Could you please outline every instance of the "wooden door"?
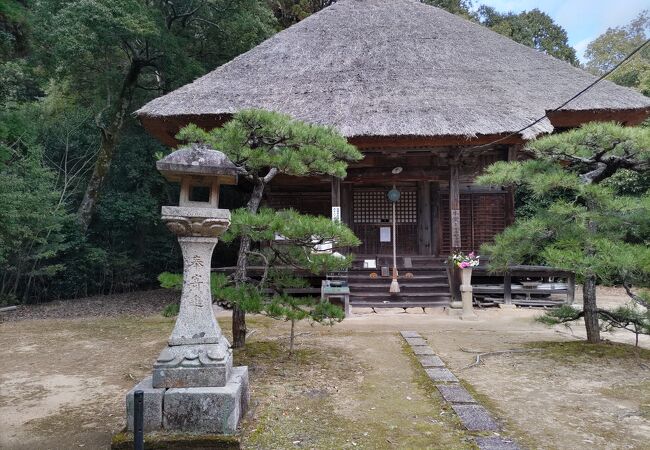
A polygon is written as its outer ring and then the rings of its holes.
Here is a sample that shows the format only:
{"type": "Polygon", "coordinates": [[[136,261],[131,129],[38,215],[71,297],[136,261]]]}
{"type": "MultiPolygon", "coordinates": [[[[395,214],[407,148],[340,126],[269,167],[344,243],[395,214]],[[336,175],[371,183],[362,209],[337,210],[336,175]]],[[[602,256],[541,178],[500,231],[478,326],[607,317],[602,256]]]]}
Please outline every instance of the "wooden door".
{"type": "MultiPolygon", "coordinates": [[[[377,188],[357,188],[353,189],[352,222],[352,229],[362,243],[354,252],[364,255],[392,255],[392,206],[386,196],[391,187],[379,187],[377,188]],[[391,228],[391,241],[383,243],[380,237],[381,229],[385,227],[391,228]]],[[[412,255],[418,253],[417,198],[417,192],[415,186],[398,187],[401,193],[400,198],[396,205],[397,239],[397,253],[401,255],[412,255]]]]}
{"type": "MultiPolygon", "coordinates": [[[[496,193],[466,192],[460,194],[461,250],[465,252],[478,251],[483,243],[491,242],[495,236],[505,229],[507,225],[507,207],[506,203],[509,193],[496,193]]],[[[449,193],[440,193],[440,216],[442,236],[441,249],[441,254],[446,255],[451,253],[451,232],[449,206],[449,193]]]]}

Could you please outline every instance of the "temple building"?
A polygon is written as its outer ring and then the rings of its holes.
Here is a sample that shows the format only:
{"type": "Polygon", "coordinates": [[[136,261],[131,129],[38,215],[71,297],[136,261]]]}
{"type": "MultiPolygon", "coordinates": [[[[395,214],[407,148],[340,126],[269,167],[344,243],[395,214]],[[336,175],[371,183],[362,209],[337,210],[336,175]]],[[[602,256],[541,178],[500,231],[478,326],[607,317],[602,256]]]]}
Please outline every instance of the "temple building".
{"type": "MultiPolygon", "coordinates": [[[[391,254],[393,245],[385,228],[391,224],[391,209],[385,193],[395,185],[402,194],[397,206],[397,251],[402,269],[416,274],[419,266],[431,289],[414,289],[412,298],[436,299],[435,266],[454,249],[475,250],[514,221],[513,192],[499,187],[476,186],[472,180],[494,161],[518,159],[526,142],[539,136],[572,128],[590,121],[615,121],[633,126],[650,116],[650,99],[632,90],[603,80],[559,110],[555,109],[596,80],[591,74],[446,11],[412,0],[342,0],[294,25],[197,80],[148,103],[136,113],[146,129],[166,145],[176,146],[175,135],[182,126],[193,123],[208,129],[221,125],[237,110],[255,108],[278,111],[307,122],[334,127],[365,154],[364,160],[350,166],[346,179],[275,177],[265,201],[275,208],[292,207],[303,212],[330,216],[334,207],[340,207],[341,216],[363,242],[355,252],[363,258],[376,258],[379,271],[383,256],[391,254]]],[[[446,302],[448,286],[440,292],[439,303],[446,302]]],[[[366,297],[385,302],[381,296],[366,297]]]]}

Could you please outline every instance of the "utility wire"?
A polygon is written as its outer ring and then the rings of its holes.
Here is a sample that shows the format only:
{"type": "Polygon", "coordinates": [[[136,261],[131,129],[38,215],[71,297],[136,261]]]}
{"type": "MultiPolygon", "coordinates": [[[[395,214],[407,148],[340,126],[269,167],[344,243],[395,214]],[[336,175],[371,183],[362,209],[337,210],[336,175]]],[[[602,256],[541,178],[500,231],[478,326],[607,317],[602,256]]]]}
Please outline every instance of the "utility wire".
{"type": "Polygon", "coordinates": [[[542,116],[530,124],[517,131],[489,143],[472,147],[466,150],[471,150],[483,148],[494,145],[507,139],[513,136],[518,135],[524,131],[545,119],[549,113],[556,112],[583,94],[616,70],[625,63],[633,56],[644,48],[650,41],[650,39],[648,39],[634,50],[615,66],[610,70],[601,76],[585,88],[556,108],[547,112],[542,116]]]}

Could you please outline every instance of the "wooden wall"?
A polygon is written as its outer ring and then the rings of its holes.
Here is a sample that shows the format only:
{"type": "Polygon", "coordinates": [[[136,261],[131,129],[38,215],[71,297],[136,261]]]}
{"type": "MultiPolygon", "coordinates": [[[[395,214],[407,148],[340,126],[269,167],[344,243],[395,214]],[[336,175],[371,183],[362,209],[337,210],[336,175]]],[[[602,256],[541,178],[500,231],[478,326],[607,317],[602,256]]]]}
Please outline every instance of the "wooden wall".
{"type": "Polygon", "coordinates": [[[402,240],[398,236],[399,251],[404,254],[447,255],[453,250],[450,199],[450,174],[457,169],[460,227],[460,250],[467,252],[480,249],[481,244],[488,242],[514,220],[513,192],[505,190],[485,188],[474,185],[474,180],[487,166],[496,161],[516,158],[516,147],[501,146],[496,148],[474,152],[464,151],[458,148],[446,148],[427,151],[401,152],[385,149],[367,152],[365,159],[349,167],[347,177],[340,182],[327,177],[301,178],[277,176],[266,195],[266,204],[274,208],[294,208],[301,212],[331,217],[331,206],[341,205],[342,221],[352,227],[362,241],[367,241],[356,253],[390,253],[388,246],[370,243],[378,239],[376,226],[362,226],[352,222],[354,192],[363,189],[389,189],[394,183],[401,189],[414,189],[417,194],[417,224],[411,227],[408,223],[397,227],[402,240]],[[392,169],[399,166],[403,169],[399,174],[393,174],[392,169]]]}

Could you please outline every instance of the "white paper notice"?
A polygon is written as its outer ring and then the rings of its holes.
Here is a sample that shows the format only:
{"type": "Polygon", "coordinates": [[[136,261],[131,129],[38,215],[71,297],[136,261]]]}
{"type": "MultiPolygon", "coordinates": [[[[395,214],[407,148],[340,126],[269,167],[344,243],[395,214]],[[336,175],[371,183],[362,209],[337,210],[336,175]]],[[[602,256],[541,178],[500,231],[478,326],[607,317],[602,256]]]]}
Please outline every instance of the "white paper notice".
{"type": "Polygon", "coordinates": [[[340,222],[341,220],[341,207],[339,206],[336,206],[332,207],[332,219],[333,221],[340,222]]]}
{"type": "Polygon", "coordinates": [[[380,242],[391,242],[391,227],[380,227],[380,242]]]}

